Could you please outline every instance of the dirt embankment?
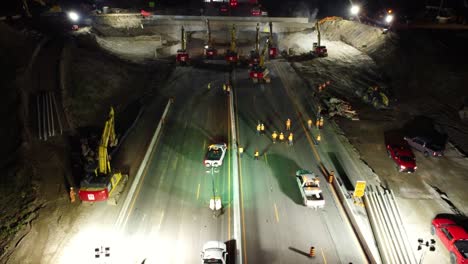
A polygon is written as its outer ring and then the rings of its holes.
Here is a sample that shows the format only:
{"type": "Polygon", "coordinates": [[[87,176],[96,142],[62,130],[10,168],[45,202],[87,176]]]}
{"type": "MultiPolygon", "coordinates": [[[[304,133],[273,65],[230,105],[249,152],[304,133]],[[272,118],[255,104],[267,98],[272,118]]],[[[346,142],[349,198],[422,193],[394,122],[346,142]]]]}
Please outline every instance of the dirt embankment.
{"type": "Polygon", "coordinates": [[[466,154],[468,153],[468,124],[461,121],[458,116],[458,111],[463,103],[463,98],[468,97],[468,91],[464,85],[468,80],[468,65],[465,59],[468,52],[464,46],[468,38],[468,34],[462,31],[412,30],[404,30],[382,34],[382,29],[350,21],[343,20],[332,22],[326,22],[321,26],[322,36],[329,41],[331,40],[342,41],[369,55],[381,71],[382,79],[386,81],[394,97],[397,101],[394,105],[396,111],[403,112],[402,123],[418,116],[425,116],[432,120],[436,129],[443,134],[447,135],[450,141],[466,154]]]}
{"type": "Polygon", "coordinates": [[[114,106],[116,113],[116,128],[121,136],[124,132],[122,126],[128,128],[138,112],[138,105],[143,105],[158,96],[158,89],[163,83],[171,69],[171,65],[151,63],[133,63],[105,53],[93,39],[77,37],[71,42],[49,44],[64,41],[61,37],[52,38],[38,54],[37,59],[28,72],[28,63],[40,38],[30,38],[30,32],[14,29],[6,25],[0,24],[1,71],[7,74],[1,79],[3,90],[0,118],[4,125],[1,130],[3,142],[1,154],[0,211],[0,263],[7,263],[13,259],[41,259],[44,247],[48,242],[61,240],[59,235],[66,233],[69,224],[73,222],[79,210],[69,204],[68,193],[69,178],[72,168],[69,136],[75,133],[82,127],[96,127],[99,131],[103,126],[110,106],[114,106]],[[42,89],[49,89],[61,94],[68,121],[67,128],[63,136],[51,138],[47,141],[39,141],[32,121],[36,116],[26,101],[35,99],[35,92],[42,89]],[[63,46],[66,51],[67,57],[65,79],[65,91],[60,92],[60,87],[38,87],[38,78],[58,78],[58,73],[54,76],[41,76],[40,67],[48,67],[58,71],[60,57],[50,59],[48,52],[55,48],[54,54],[60,54],[63,46]],[[48,65],[52,60],[54,65],[48,65]]]}
{"type": "Polygon", "coordinates": [[[4,254],[13,235],[19,231],[27,224],[36,217],[37,204],[32,204],[36,195],[36,189],[31,180],[34,172],[32,167],[28,165],[28,161],[24,157],[25,153],[30,146],[27,141],[29,136],[24,130],[26,114],[23,107],[26,93],[19,87],[27,83],[25,79],[32,75],[27,66],[34,49],[34,43],[38,41],[26,33],[22,33],[0,22],[0,70],[2,74],[0,81],[0,87],[2,87],[2,102],[0,106],[0,119],[2,123],[0,134],[2,145],[0,152],[0,224],[0,257],[4,254]]]}

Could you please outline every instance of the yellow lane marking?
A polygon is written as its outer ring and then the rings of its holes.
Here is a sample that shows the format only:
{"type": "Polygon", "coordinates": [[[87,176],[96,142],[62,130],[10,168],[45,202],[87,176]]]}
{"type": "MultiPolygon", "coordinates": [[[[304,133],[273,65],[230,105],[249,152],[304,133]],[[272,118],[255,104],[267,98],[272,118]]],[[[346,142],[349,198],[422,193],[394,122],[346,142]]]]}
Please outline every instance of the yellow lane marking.
{"type": "Polygon", "coordinates": [[[324,251],[323,252],[323,248],[321,248],[322,257],[323,257],[324,264],[327,264],[327,262],[324,251]]]}
{"type": "Polygon", "coordinates": [[[240,161],[239,164],[239,171],[240,185],[241,207],[241,212],[242,230],[243,249],[244,255],[244,261],[243,263],[247,264],[246,242],[245,227],[244,211],[243,202],[243,190],[242,185],[243,187],[242,180],[242,166],[240,161]]]}
{"type": "Polygon", "coordinates": [[[279,217],[278,210],[276,204],[277,203],[274,203],[274,207],[276,219],[277,222],[279,222],[279,217]]]}
{"type": "Polygon", "coordinates": [[[161,213],[159,224],[158,229],[159,230],[162,224],[162,223],[164,216],[164,211],[162,211],[162,215],[161,213]]]}
{"type": "MultiPolygon", "coordinates": [[[[309,144],[311,147],[313,151],[314,155],[319,163],[320,168],[323,174],[323,175],[328,176],[328,173],[320,158],[320,156],[314,143],[313,143],[311,138],[303,122],[300,122],[302,127],[305,132],[305,134],[309,144]]],[[[350,228],[354,231],[353,227],[350,222],[345,211],[344,212],[343,206],[337,206],[339,209],[342,215],[344,215],[347,223],[350,228]]],[[[340,201],[337,195],[333,186],[332,185],[330,189],[333,195],[334,199],[337,204],[340,204],[340,201]]],[[[301,120],[301,116],[298,110],[297,104],[291,99],[291,97],[286,89],[287,88],[283,85],[294,106],[296,109],[296,113],[301,120]]],[[[366,257],[362,247],[361,245],[360,250],[364,260],[366,257]]],[[[325,264],[327,263],[323,249],[320,250],[322,250],[322,254],[324,261],[325,264]]],[[[283,83],[284,84],[283,79],[282,77],[281,79],[281,74],[279,74],[280,78],[283,83]]],[[[278,73],[280,72],[275,64],[278,73]]],[[[353,237],[355,238],[353,239],[357,239],[357,235],[353,237]]],[[[356,243],[360,244],[359,239],[356,243]]]]}
{"type": "Polygon", "coordinates": [[[197,192],[197,196],[196,194],[197,200],[199,200],[200,188],[200,182],[198,185],[197,192]]]}

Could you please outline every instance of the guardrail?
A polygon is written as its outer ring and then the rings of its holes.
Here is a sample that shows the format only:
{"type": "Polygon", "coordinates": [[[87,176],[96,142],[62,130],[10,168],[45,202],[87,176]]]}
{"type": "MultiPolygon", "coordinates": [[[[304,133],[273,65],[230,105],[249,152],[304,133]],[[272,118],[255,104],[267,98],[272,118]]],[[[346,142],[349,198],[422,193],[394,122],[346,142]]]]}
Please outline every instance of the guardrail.
{"type": "Polygon", "coordinates": [[[374,231],[380,253],[384,263],[405,263],[410,264],[417,263],[414,253],[411,248],[404,226],[401,219],[401,215],[396,203],[393,193],[388,189],[384,189],[378,186],[368,186],[364,198],[365,205],[371,226],[374,231]]]}
{"type": "MultiPolygon", "coordinates": [[[[298,23],[309,23],[309,17],[249,17],[227,16],[203,16],[165,15],[152,15],[143,19],[147,20],[191,20],[200,21],[200,19],[208,19],[211,21],[234,21],[269,22],[298,23]]],[[[144,18],[138,13],[118,13],[114,14],[96,14],[92,16],[97,17],[126,17],[124,16],[133,17],[139,17],[144,18]]]]}
{"type": "Polygon", "coordinates": [[[37,115],[37,119],[38,131],[39,139],[45,141],[49,138],[59,134],[62,135],[63,131],[62,123],[59,116],[58,111],[55,94],[51,91],[40,93],[36,96],[37,115]]]}

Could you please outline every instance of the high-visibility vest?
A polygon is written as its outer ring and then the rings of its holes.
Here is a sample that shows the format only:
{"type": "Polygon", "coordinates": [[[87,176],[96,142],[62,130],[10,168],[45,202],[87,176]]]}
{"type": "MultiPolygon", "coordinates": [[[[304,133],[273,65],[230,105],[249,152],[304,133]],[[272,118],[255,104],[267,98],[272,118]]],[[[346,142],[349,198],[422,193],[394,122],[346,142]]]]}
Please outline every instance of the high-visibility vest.
{"type": "Polygon", "coordinates": [[[260,131],[261,129],[261,125],[259,123],[257,126],[257,131],[260,131]]]}
{"type": "Polygon", "coordinates": [[[257,151],[255,151],[254,156],[257,157],[259,156],[259,152],[257,151]]]}
{"type": "Polygon", "coordinates": [[[275,139],[276,139],[278,135],[277,134],[275,131],[272,135],[272,138],[275,139]]]}
{"type": "Polygon", "coordinates": [[[266,130],[265,129],[264,125],[262,122],[260,129],[262,131],[266,130]]]}
{"type": "Polygon", "coordinates": [[[289,142],[290,141],[293,141],[293,135],[291,132],[288,137],[289,142]]]}
{"type": "Polygon", "coordinates": [[[284,134],[282,133],[280,133],[279,138],[280,140],[284,140],[284,134]]]}

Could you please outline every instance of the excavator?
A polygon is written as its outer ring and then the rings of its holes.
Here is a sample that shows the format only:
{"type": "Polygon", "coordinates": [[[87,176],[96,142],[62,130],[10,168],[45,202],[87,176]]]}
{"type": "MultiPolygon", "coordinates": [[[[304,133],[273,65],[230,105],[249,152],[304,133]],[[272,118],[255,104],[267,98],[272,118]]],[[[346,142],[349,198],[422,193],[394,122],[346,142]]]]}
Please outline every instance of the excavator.
{"type": "Polygon", "coordinates": [[[312,54],[317,57],[326,57],[328,56],[328,52],[326,46],[322,46],[321,43],[321,36],[319,24],[322,24],[318,22],[320,21],[316,21],[316,25],[315,26],[317,31],[318,41],[313,43],[312,54]]]}
{"type": "Polygon", "coordinates": [[[272,59],[276,58],[277,54],[277,49],[274,44],[273,41],[273,28],[271,20],[269,23],[270,31],[270,33],[268,39],[268,44],[269,58],[272,59]]]}
{"type": "Polygon", "coordinates": [[[226,60],[228,64],[237,64],[239,56],[238,56],[236,44],[236,29],[234,24],[231,30],[231,40],[230,47],[227,51],[225,57],[226,60]]]}
{"type": "Polygon", "coordinates": [[[251,67],[258,64],[260,60],[259,45],[260,38],[259,33],[259,23],[257,23],[256,28],[256,34],[255,49],[250,52],[250,56],[249,65],[251,67]]]}
{"type": "Polygon", "coordinates": [[[179,65],[188,65],[189,61],[189,55],[186,49],[186,35],[184,27],[182,25],[181,32],[181,49],[177,50],[176,60],[176,64],[179,65]]]}
{"type": "Polygon", "coordinates": [[[123,185],[128,178],[128,175],[125,175],[120,172],[111,170],[110,157],[108,153],[108,148],[117,146],[118,142],[118,139],[115,133],[114,118],[114,110],[111,106],[109,116],[105,124],[97,150],[98,155],[96,160],[94,151],[89,147],[88,143],[82,144],[82,154],[86,161],[85,163],[84,170],[86,174],[80,184],[79,197],[82,201],[89,202],[104,201],[109,199],[114,194],[118,195],[117,186],[121,190],[123,189],[123,185]]]}
{"type": "Polygon", "coordinates": [[[267,45],[265,45],[260,55],[259,62],[257,65],[253,65],[249,73],[249,76],[252,80],[254,84],[263,82],[266,83],[270,83],[271,81],[269,74],[269,70],[264,66],[266,50],[267,50],[267,45]]]}
{"type": "Polygon", "coordinates": [[[213,59],[216,55],[217,57],[217,50],[213,47],[212,43],[211,32],[210,24],[208,19],[206,19],[207,33],[207,42],[205,46],[205,55],[207,59],[213,59]]]}

